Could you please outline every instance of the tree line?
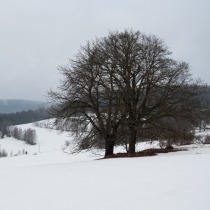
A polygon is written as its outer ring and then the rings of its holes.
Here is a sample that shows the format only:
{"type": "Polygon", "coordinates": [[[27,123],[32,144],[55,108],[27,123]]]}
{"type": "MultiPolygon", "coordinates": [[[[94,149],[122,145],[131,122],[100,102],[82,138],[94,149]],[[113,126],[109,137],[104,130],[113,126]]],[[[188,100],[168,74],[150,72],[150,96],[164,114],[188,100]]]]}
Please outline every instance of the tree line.
{"type": "Polygon", "coordinates": [[[17,125],[29,123],[42,120],[47,118],[47,109],[45,108],[38,108],[40,109],[24,111],[13,113],[6,114],[2,113],[0,113],[0,124],[3,124],[3,121],[7,121],[11,123],[13,125],[17,125]]]}
{"type": "Polygon", "coordinates": [[[138,141],[146,140],[151,141],[155,140],[166,141],[168,145],[186,140],[191,140],[193,133],[193,128],[198,122],[202,109],[202,104],[199,98],[206,90],[206,86],[200,79],[194,80],[191,75],[189,65],[185,62],[180,62],[172,59],[171,53],[163,40],[153,35],[147,35],[138,31],[128,30],[121,31],[109,32],[108,36],[89,41],[86,45],[81,47],[74,59],[70,59],[68,65],[60,66],[59,70],[63,77],[57,92],[52,90],[48,91],[48,100],[53,104],[48,111],[49,116],[55,119],[54,126],[61,125],[65,128],[70,125],[74,141],[74,151],[78,152],[84,149],[90,149],[99,145],[104,145],[105,151],[105,156],[113,155],[114,150],[114,146],[118,144],[125,144],[129,153],[135,153],[135,148],[138,141]]]}
{"type": "Polygon", "coordinates": [[[37,130],[29,128],[25,130],[20,129],[22,128],[15,127],[13,127],[9,130],[11,130],[11,136],[18,140],[26,141],[24,142],[31,145],[36,145],[37,136],[36,131],[37,130]]]}

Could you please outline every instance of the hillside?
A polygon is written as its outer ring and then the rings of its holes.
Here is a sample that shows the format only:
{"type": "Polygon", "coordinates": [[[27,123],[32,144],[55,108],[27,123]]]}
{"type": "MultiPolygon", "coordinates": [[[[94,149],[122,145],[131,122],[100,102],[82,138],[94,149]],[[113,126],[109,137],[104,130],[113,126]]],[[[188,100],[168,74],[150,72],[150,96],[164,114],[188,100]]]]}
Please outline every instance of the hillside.
{"type": "Polygon", "coordinates": [[[9,99],[7,100],[0,100],[0,113],[13,113],[23,111],[34,110],[43,107],[47,107],[47,103],[46,102],[36,101],[23,100],[15,99],[9,99]]]}
{"type": "MultiPolygon", "coordinates": [[[[210,183],[209,179],[210,175],[209,163],[210,161],[210,146],[206,145],[201,147],[197,145],[185,146],[189,150],[174,153],[160,154],[156,156],[135,158],[127,158],[95,160],[103,156],[96,156],[90,152],[85,152],[75,155],[69,155],[62,152],[61,148],[65,141],[71,139],[66,132],[61,134],[54,130],[50,131],[42,128],[35,127],[31,124],[27,124],[18,126],[24,129],[31,128],[36,129],[38,137],[36,146],[27,145],[23,142],[10,138],[0,139],[1,149],[5,148],[9,153],[13,151],[13,157],[0,158],[0,170],[1,190],[0,194],[1,202],[1,208],[9,210],[16,209],[44,210],[49,209],[51,210],[66,209],[88,210],[97,209],[121,210],[136,209],[155,210],[159,209],[164,210],[208,210],[210,205],[209,195],[210,183]],[[27,155],[14,156],[18,151],[23,149],[29,152],[27,155]]],[[[137,150],[157,146],[144,143],[139,143],[137,150]]],[[[114,152],[124,151],[119,146],[114,152]]],[[[100,152],[103,155],[103,151],[100,152]]]]}

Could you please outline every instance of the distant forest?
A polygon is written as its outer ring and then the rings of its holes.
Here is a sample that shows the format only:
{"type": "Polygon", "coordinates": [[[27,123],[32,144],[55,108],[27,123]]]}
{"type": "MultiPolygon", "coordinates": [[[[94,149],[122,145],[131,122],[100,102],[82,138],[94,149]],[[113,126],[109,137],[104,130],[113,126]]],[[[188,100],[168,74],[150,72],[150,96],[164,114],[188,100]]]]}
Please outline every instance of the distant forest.
{"type": "Polygon", "coordinates": [[[29,123],[38,121],[43,120],[47,118],[47,109],[45,108],[38,108],[40,109],[24,111],[13,113],[4,114],[6,113],[0,113],[0,125],[3,121],[7,121],[9,122],[13,125],[17,125],[29,123]]]}

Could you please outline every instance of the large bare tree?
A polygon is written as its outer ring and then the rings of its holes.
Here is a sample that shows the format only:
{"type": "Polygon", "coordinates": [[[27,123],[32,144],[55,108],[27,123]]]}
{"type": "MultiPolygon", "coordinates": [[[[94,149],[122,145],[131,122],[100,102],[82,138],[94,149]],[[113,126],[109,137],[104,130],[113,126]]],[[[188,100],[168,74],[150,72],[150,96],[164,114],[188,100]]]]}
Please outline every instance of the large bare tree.
{"type": "Polygon", "coordinates": [[[99,143],[103,142],[105,146],[105,156],[113,154],[113,149],[115,144],[128,138],[129,140],[129,153],[134,153],[137,138],[148,133],[151,135],[151,131],[155,129],[158,134],[169,129],[163,122],[173,119],[178,123],[184,120],[189,122],[193,122],[196,111],[200,106],[196,97],[199,93],[201,82],[192,80],[189,70],[189,66],[184,62],[178,62],[170,58],[170,53],[163,41],[155,36],[148,35],[130,30],[126,30],[123,32],[110,32],[108,36],[87,43],[79,52],[74,59],[70,60],[69,65],[60,67],[59,69],[64,78],[59,87],[57,92],[50,90],[48,93],[48,97],[53,104],[49,111],[50,116],[55,118],[55,125],[71,125],[75,139],[75,148],[78,152],[84,148],[91,148],[99,143]]]}

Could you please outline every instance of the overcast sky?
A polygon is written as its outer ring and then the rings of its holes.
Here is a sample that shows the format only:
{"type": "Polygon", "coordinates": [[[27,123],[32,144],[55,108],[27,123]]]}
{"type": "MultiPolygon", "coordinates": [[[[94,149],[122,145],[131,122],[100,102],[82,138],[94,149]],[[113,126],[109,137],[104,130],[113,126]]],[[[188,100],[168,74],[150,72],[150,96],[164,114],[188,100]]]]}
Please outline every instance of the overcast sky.
{"type": "Polygon", "coordinates": [[[165,40],[166,44],[172,53],[172,57],[177,60],[184,61],[190,64],[192,73],[195,78],[200,77],[206,82],[210,84],[210,0],[0,0],[0,99],[19,99],[38,100],[45,101],[45,94],[51,87],[54,91],[59,84],[61,77],[57,70],[57,66],[68,64],[68,58],[72,58],[78,51],[81,45],[85,45],[88,40],[108,35],[108,30],[117,30],[122,31],[127,28],[131,28],[149,34],[153,34],[165,40]]]}

